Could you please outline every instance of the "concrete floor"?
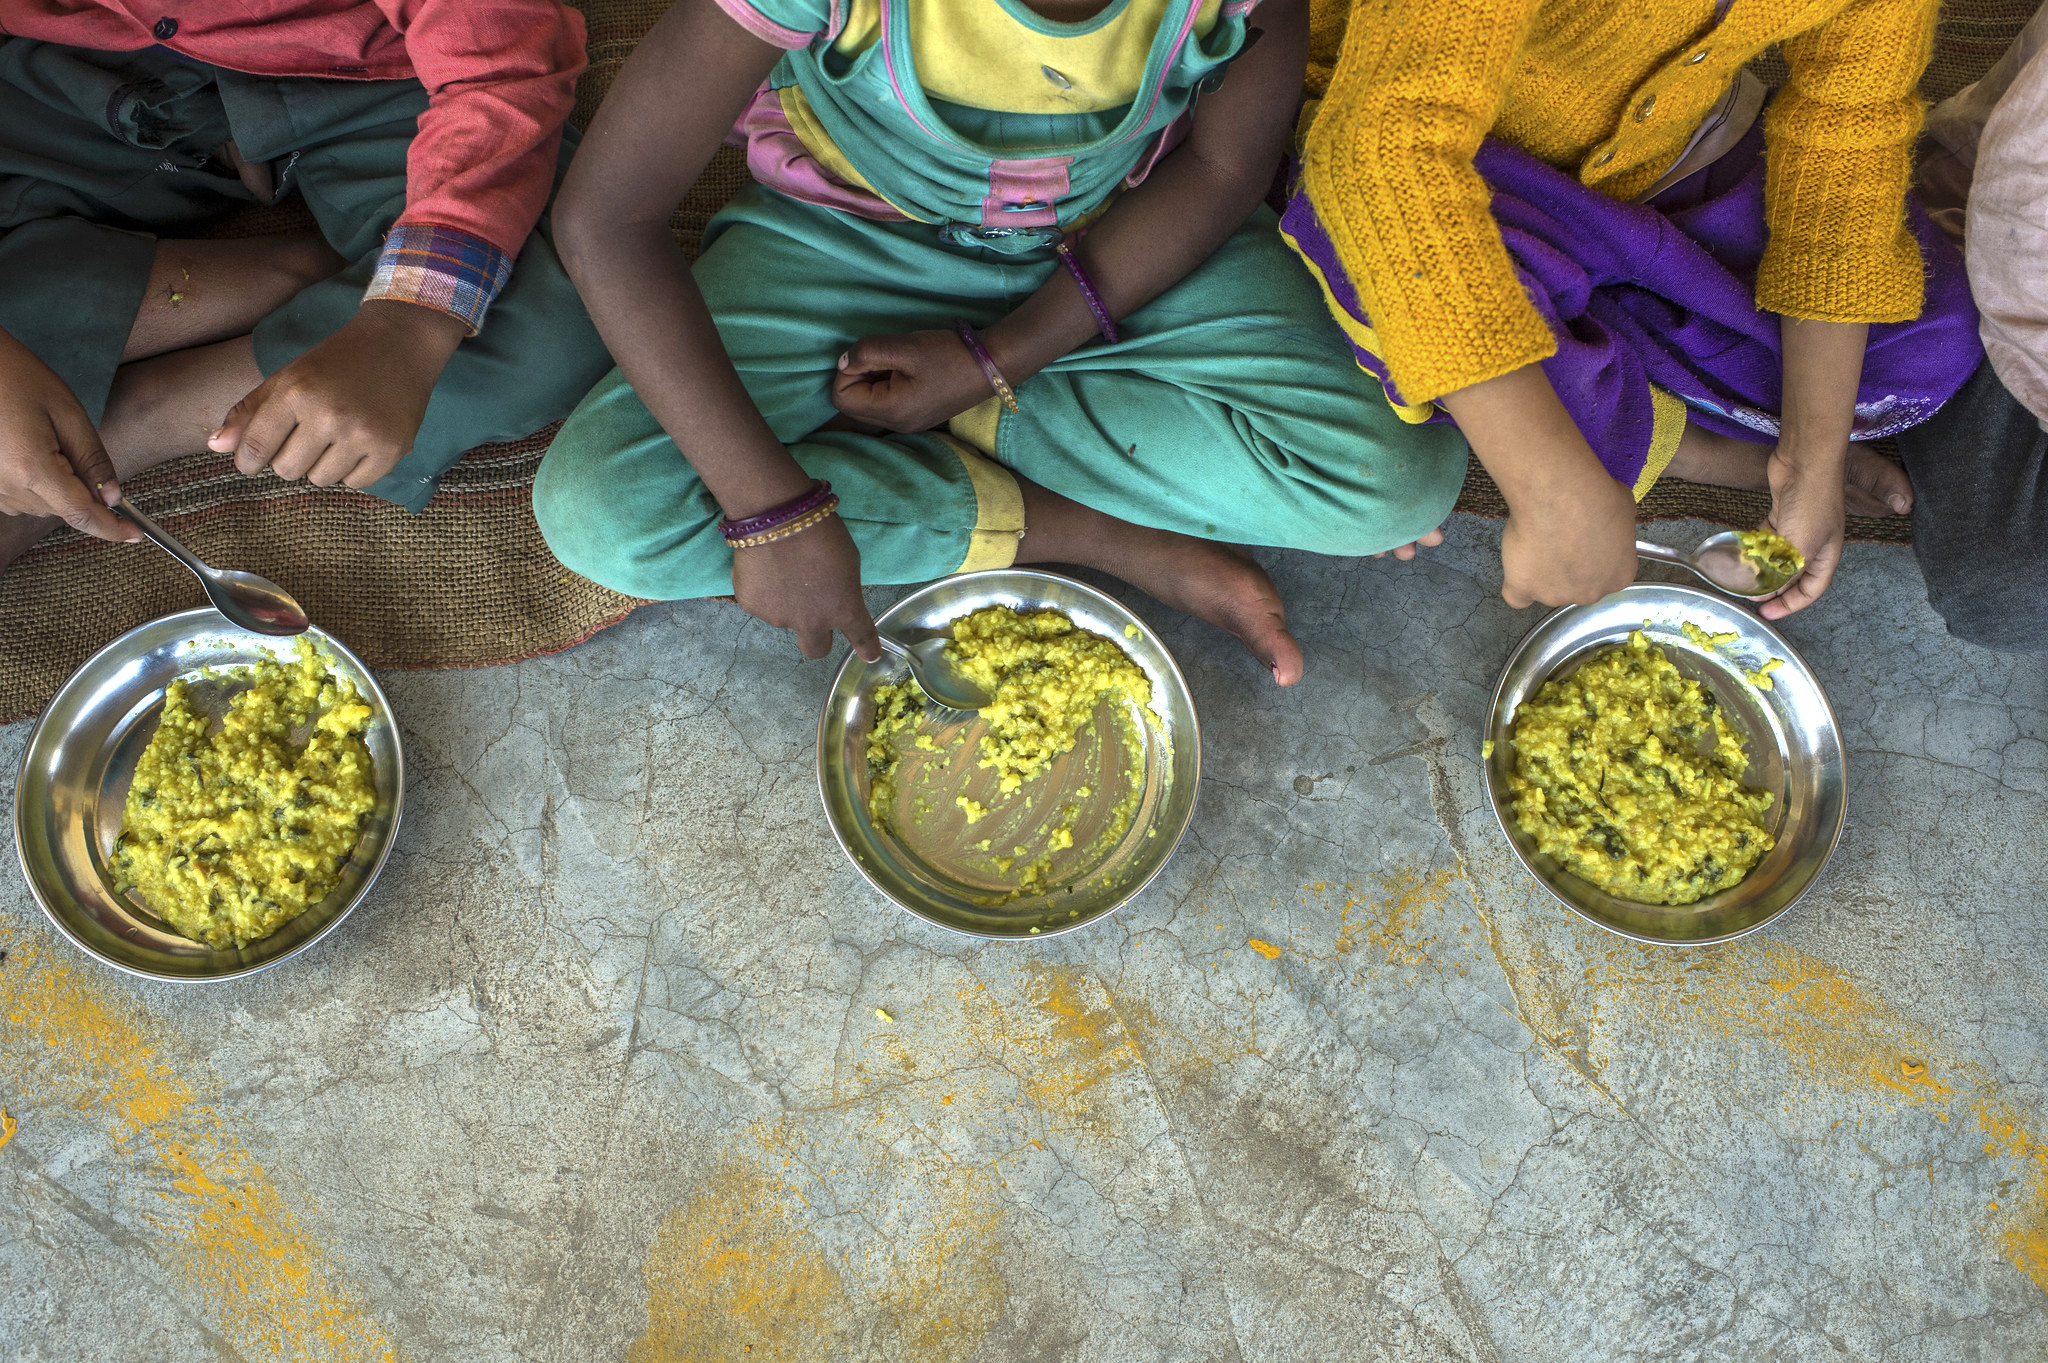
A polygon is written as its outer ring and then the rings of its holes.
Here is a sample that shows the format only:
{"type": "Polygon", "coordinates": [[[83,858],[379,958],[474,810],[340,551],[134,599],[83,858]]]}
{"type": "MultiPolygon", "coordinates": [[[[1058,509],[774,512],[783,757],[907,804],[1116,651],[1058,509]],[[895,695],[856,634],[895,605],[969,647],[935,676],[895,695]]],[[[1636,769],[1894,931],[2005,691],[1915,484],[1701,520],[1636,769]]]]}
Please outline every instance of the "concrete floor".
{"type": "MultiPolygon", "coordinates": [[[[2047,924],[2048,663],[1992,656],[1946,639],[1906,550],[1854,546],[1838,588],[1788,632],[1831,689],[1850,747],[1850,825],[1820,889],[1764,936],[1718,950],[1643,950],[1568,918],[1512,864],[1480,789],[1476,731],[1501,660],[1539,614],[1509,612],[1494,595],[1496,524],[1458,517],[1450,545],[1414,566],[1274,556],[1311,661],[1306,683],[1283,695],[1227,640],[1139,598],[1186,666],[1206,729],[1206,777],[1194,830],[1159,884],[1108,923],[1037,945],[982,945],[913,923],[865,887],[821,820],[812,739],[830,668],[719,603],[653,608],[563,656],[490,671],[390,676],[412,760],[408,824],[376,898],[309,956],[240,985],[139,987],[53,939],[10,863],[1,872],[0,1356],[24,1360],[1342,1359],[1346,1360],[2029,1359],[2048,1351],[2048,991],[2038,965],[2047,924]]],[[[13,770],[27,726],[0,729],[0,770],[13,770]]]]}

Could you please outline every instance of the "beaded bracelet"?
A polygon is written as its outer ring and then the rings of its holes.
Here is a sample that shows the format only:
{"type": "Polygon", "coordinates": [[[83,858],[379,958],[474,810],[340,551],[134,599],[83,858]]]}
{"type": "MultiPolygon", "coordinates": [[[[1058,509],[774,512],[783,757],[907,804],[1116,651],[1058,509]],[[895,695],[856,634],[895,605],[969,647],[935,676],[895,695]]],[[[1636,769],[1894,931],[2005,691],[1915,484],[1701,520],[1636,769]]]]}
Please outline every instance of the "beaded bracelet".
{"type": "Polygon", "coordinates": [[[1006,379],[968,321],[960,319],[956,321],[957,333],[975,359],[1005,409],[1014,414],[1020,410],[1015,391],[1006,379]]]}
{"type": "Polygon", "coordinates": [[[1077,254],[1066,240],[1062,240],[1056,247],[1056,252],[1079,287],[1104,339],[1115,344],[1120,339],[1117,326],[1104,301],[1080,262],[1077,254]]]}
{"type": "Polygon", "coordinates": [[[766,531],[727,540],[729,547],[734,550],[756,547],[791,537],[825,522],[836,514],[839,503],[836,497],[831,498],[807,512],[766,531]]]}
{"type": "Polygon", "coordinates": [[[720,520],[720,528],[723,536],[730,541],[761,534],[808,514],[829,500],[835,500],[829,481],[819,480],[810,492],[750,517],[720,520]]]}

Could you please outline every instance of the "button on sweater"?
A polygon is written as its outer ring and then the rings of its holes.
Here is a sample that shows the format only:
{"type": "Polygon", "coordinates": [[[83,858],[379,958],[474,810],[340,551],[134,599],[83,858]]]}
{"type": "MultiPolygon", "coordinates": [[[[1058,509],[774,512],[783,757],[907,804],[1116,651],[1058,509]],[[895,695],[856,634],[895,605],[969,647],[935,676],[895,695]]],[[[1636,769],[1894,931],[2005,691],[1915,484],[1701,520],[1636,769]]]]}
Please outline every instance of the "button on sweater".
{"type": "Polygon", "coordinates": [[[1922,260],[1904,221],[1904,198],[1923,107],[1915,88],[1931,56],[1937,0],[1737,0],[1717,24],[1712,0],[1364,0],[1314,0],[1303,154],[1305,186],[1376,329],[1392,376],[1406,400],[1420,403],[1542,360],[1556,350],[1547,325],[1523,293],[1471,159],[1487,134],[1503,138],[1617,200],[1640,196],[1676,161],[1696,128],[1751,58],[1779,43],[1792,74],[1765,112],[1767,248],[1757,277],[1757,306],[1788,316],[1850,323],[1913,319],[1922,305],[1922,260]]]}

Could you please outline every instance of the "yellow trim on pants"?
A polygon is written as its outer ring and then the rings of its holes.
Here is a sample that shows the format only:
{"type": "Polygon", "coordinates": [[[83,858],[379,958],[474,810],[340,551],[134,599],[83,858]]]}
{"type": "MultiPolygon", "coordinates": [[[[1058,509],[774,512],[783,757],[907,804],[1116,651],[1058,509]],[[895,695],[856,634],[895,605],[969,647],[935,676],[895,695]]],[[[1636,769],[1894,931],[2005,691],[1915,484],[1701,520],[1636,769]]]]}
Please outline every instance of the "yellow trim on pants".
{"type": "Polygon", "coordinates": [[[953,435],[941,435],[960,459],[969,476],[977,500],[977,517],[965,558],[954,571],[959,573],[1009,567],[1015,562],[1018,548],[1026,528],[1021,488],[1013,474],[953,435]]]}
{"type": "Polygon", "coordinates": [[[1633,488],[1633,497],[1639,502],[1662,475],[1672,461],[1686,426],[1686,407],[1681,399],[1653,383],[1649,388],[1653,407],[1653,430],[1644,465],[1633,488]]]}
{"type": "Polygon", "coordinates": [[[998,424],[1003,410],[999,398],[992,394],[989,398],[949,420],[947,429],[953,437],[963,442],[990,459],[994,458],[997,450],[998,424]]]}

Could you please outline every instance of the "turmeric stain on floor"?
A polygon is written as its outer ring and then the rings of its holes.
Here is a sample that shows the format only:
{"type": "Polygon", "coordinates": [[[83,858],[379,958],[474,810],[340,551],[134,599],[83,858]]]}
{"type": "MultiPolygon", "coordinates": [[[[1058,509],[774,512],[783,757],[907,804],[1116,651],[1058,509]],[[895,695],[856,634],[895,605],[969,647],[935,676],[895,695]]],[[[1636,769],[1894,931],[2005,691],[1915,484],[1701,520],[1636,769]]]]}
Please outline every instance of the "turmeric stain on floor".
{"type": "Polygon", "coordinates": [[[718,1169],[689,1203],[666,1219],[648,1252],[643,1270],[648,1293],[649,1327],[627,1354],[629,1363],[718,1363],[731,1359],[797,1359],[818,1346],[848,1320],[852,1310],[840,1277],[800,1218],[801,1207],[763,1173],[729,1164],[718,1169]]]}
{"type": "Polygon", "coordinates": [[[1782,944],[1743,942],[1679,952],[1614,942],[1584,955],[1576,970],[1530,941],[1509,948],[1512,982],[1525,1023],[1545,1041],[1575,1057],[1594,1081],[1620,1055],[1644,1055],[1649,1045],[1683,1056],[1692,1074],[1713,1083],[1716,1068],[1731,1081],[1753,1075],[1758,1058],[1787,1065],[1795,1081],[1872,1103],[1923,1109],[1935,1122],[1983,1133],[1982,1153],[2007,1165],[2021,1195],[1987,1207],[1983,1226],[2013,1265],[2048,1292],[2048,1147],[2040,1138],[2041,1118],[2006,1096],[1996,1078],[1975,1062],[1948,1056],[1938,1036],[1878,997],[1849,973],[1782,944]]]}
{"type": "Polygon", "coordinates": [[[52,960],[43,942],[0,928],[0,1012],[8,1021],[0,1046],[0,1078],[23,1105],[15,1118],[33,1128],[37,1111],[64,1112],[68,1126],[82,1113],[97,1125],[136,1177],[155,1182],[161,1202],[135,1228],[182,1297],[188,1310],[220,1333],[247,1359],[313,1363],[395,1360],[397,1351],[364,1302],[306,1230],[267,1174],[216,1110],[156,1052],[161,1024],[116,989],[52,960]]]}
{"type": "MultiPolygon", "coordinates": [[[[993,1177],[982,1171],[922,1169],[915,1199],[828,1214],[824,1188],[802,1170],[780,1176],[737,1151],[723,1158],[689,1202],[666,1220],[651,1245],[642,1271],[648,1291],[648,1328],[628,1352],[628,1363],[730,1363],[834,1357],[845,1351],[914,1363],[942,1363],[971,1354],[1000,1316],[1008,1294],[997,1267],[1001,1218],[993,1177]]],[[[792,1134],[775,1123],[760,1133],[767,1151],[792,1134]]]]}
{"type": "MultiPolygon", "coordinates": [[[[1419,967],[1433,958],[1450,898],[1449,886],[1458,873],[1452,869],[1439,869],[1425,874],[1406,867],[1375,874],[1365,889],[1346,884],[1346,901],[1340,909],[1335,953],[1347,956],[1362,946],[1382,955],[1387,963],[1419,967]]],[[[1321,885],[1304,887],[1305,891],[1319,891],[1321,885]]],[[[1463,974],[1462,963],[1455,967],[1463,974]]]]}
{"type": "Polygon", "coordinates": [[[1253,938],[1246,945],[1271,960],[1288,951],[1310,962],[1352,957],[1355,984],[1388,968],[1446,971],[1459,975],[1469,973],[1472,927],[1448,917],[1464,900],[1452,888],[1463,877],[1455,867],[1424,872],[1406,867],[1395,867],[1343,882],[1321,880],[1302,884],[1291,907],[1276,898],[1269,906],[1275,918],[1290,923],[1295,929],[1285,944],[1253,938]]]}
{"type": "Polygon", "coordinates": [[[1013,1029],[1009,1040],[1034,1062],[1024,1072],[1025,1091],[1044,1109],[1077,1117],[1088,1114],[1094,1090],[1141,1063],[1143,1058],[1124,1014],[1101,981],[1077,967],[1032,965],[1025,992],[1038,1020],[1013,1029]]]}
{"type": "Polygon", "coordinates": [[[1011,1298],[1002,1268],[1007,1224],[1021,1200],[1010,1181],[1020,1168],[1050,1159],[1053,1144],[1095,1151],[1156,1138],[1156,1084],[1182,1084],[1251,1047],[1222,1032],[1210,1037],[1164,1023],[1144,1000],[1116,991],[1085,967],[1038,961],[994,983],[963,976],[915,1006],[897,1006],[887,1027],[868,1023],[873,1010],[861,1003],[827,1095],[747,1126],[653,1237],[643,1265],[649,1324],[629,1355],[630,1363],[713,1363],[846,1356],[921,1363],[950,1363],[971,1356],[1001,1318],[1011,1298]]]}
{"type": "Polygon", "coordinates": [[[1311,931],[1334,932],[1333,951],[1289,945],[1307,960],[1370,957],[1374,963],[1463,975],[1487,953],[1505,977],[1517,1014],[1541,1042],[1610,1098],[1603,1075],[1614,1058],[1658,1055],[1684,1066],[1689,1080],[1753,1083],[1760,1059],[1788,1069],[1793,1080],[1869,1102],[1922,1109],[1938,1124],[1982,1131],[1983,1154],[2008,1166],[2019,1195],[1986,1207],[1982,1226],[2016,1268],[2048,1292],[2048,1134],[2041,1118],[2006,1096],[1997,1080],[1978,1064],[1950,1057],[1938,1037],[1872,993],[1850,973],[1780,944],[1752,941],[1685,950],[1624,943],[1590,929],[1573,929],[1580,954],[1568,958],[1522,932],[1503,933],[1481,901],[1479,886],[1456,867],[1425,873],[1397,867],[1355,883],[1312,882],[1300,888],[1311,931]],[[1454,925],[1468,901],[1476,921],[1454,925]]]}

